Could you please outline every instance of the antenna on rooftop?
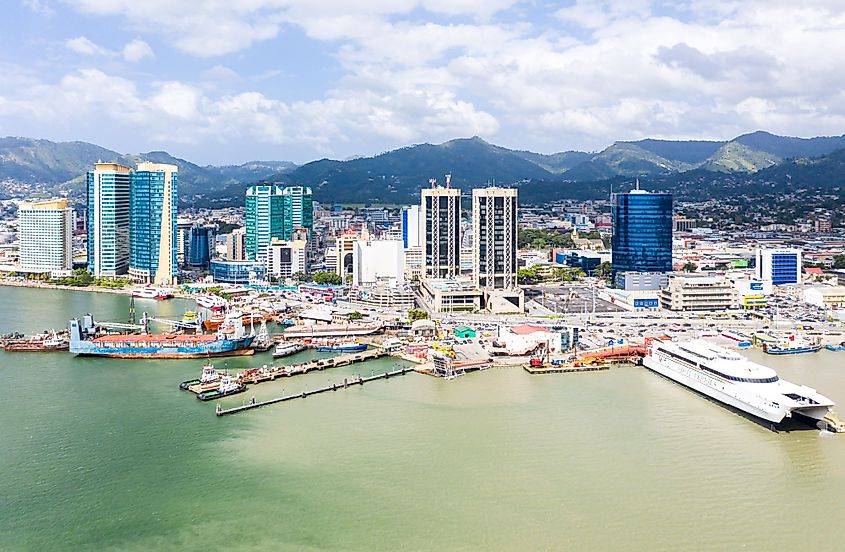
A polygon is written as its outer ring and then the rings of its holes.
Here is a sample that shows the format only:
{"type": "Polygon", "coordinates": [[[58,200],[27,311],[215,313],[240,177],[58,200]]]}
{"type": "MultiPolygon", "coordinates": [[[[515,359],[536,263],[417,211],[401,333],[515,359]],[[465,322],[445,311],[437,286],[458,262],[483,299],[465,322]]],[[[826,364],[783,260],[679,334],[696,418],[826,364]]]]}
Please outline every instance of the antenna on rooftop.
{"type": "Polygon", "coordinates": [[[429,181],[429,183],[432,189],[436,187],[436,179],[434,178],[430,178],[429,181]]]}
{"type": "Polygon", "coordinates": [[[450,188],[451,176],[451,174],[446,174],[445,177],[446,183],[446,187],[447,189],[450,188]]]}
{"type": "Polygon", "coordinates": [[[636,190],[639,191],[640,189],[639,179],[637,177],[636,182],[636,190]]]}

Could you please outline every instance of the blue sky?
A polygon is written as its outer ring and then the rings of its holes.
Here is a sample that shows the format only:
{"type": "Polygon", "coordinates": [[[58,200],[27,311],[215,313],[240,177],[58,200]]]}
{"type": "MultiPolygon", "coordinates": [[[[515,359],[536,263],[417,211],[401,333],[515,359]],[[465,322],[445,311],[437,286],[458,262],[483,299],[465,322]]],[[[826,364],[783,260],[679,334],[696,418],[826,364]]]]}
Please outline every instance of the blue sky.
{"type": "Polygon", "coordinates": [[[845,133],[845,59],[838,53],[845,40],[845,0],[805,3],[781,0],[579,1],[506,0],[8,0],[0,24],[0,135],[89,141],[126,153],[163,149],[198,163],[238,163],[256,159],[308,160],[374,154],[404,145],[477,135],[503,146],[550,153],[570,149],[599,150],[615,141],[650,137],[676,139],[723,139],[759,129],[800,137],[845,133]]]}

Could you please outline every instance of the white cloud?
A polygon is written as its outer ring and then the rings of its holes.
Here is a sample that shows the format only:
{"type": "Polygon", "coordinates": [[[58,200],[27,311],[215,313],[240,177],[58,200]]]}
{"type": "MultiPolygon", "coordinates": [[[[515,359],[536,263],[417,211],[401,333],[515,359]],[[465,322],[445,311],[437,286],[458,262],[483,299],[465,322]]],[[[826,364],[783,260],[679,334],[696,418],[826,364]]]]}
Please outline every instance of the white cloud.
{"type": "Polygon", "coordinates": [[[65,46],[70,50],[83,55],[107,55],[109,51],[100,47],[84,36],[80,36],[66,41],[65,46]]]}
{"type": "Polygon", "coordinates": [[[136,38],[125,45],[121,53],[123,58],[128,62],[135,63],[146,58],[154,58],[155,55],[151,47],[147,43],[140,39],[136,38]]]}
{"type": "Polygon", "coordinates": [[[55,10],[44,0],[21,0],[21,4],[28,9],[35,13],[45,16],[50,16],[55,15],[55,10]]]}

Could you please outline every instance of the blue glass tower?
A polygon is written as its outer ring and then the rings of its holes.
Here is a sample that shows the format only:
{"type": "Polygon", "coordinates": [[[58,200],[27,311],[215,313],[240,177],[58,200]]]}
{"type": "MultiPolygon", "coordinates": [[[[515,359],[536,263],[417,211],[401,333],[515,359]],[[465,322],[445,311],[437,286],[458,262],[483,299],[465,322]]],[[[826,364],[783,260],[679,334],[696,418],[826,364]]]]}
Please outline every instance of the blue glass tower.
{"type": "Polygon", "coordinates": [[[125,274],[129,267],[130,245],[130,168],[116,163],[97,163],[94,170],[87,173],[86,183],[88,248],[88,269],[94,276],[112,278],[125,274]]]}
{"type": "Polygon", "coordinates": [[[177,272],[177,204],[178,200],[177,187],[178,168],[172,165],[149,163],[141,163],[131,175],[130,198],[130,275],[139,282],[169,285],[175,283],[177,272]]]}
{"type": "Polygon", "coordinates": [[[208,267],[213,253],[216,227],[205,225],[194,225],[190,231],[190,242],[188,264],[193,267],[208,267]]]}
{"type": "Polygon", "coordinates": [[[672,271],[672,235],[673,227],[672,218],[673,208],[672,195],[663,193],[650,193],[637,189],[628,193],[616,194],[613,200],[612,275],[615,285],[619,285],[619,276],[627,272],[665,273],[672,271]]]}

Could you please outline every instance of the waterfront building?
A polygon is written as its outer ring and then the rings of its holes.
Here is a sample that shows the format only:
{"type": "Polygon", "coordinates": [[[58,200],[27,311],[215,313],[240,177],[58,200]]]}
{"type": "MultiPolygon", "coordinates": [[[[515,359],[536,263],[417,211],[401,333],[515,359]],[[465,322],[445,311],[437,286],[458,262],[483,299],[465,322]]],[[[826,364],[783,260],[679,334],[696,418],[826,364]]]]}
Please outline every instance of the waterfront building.
{"type": "Polygon", "coordinates": [[[421,281],[420,290],[421,296],[429,309],[436,312],[475,312],[481,310],[484,293],[468,280],[462,279],[440,279],[428,278],[421,281]]]}
{"type": "Polygon", "coordinates": [[[137,169],[130,174],[130,259],[129,274],[135,281],[163,285],[175,285],[178,268],[177,210],[178,206],[178,167],[173,164],[138,163],[137,169]]]}
{"type": "Polygon", "coordinates": [[[192,220],[185,218],[177,218],[177,262],[179,266],[183,266],[187,264],[190,256],[190,242],[191,238],[190,234],[192,226],[194,224],[192,220]]]}
{"type": "Polygon", "coordinates": [[[302,228],[309,230],[309,240],[310,238],[310,233],[313,227],[313,202],[312,191],[309,187],[301,186],[287,186],[282,191],[283,214],[282,223],[282,232],[281,239],[286,240],[294,240],[294,230],[302,228]]]}
{"type": "Polygon", "coordinates": [[[472,222],[473,226],[472,261],[472,272],[474,285],[485,292],[485,308],[493,312],[522,312],[524,308],[524,293],[517,285],[517,221],[518,201],[517,188],[488,187],[474,189],[472,193],[472,222]]]}
{"type": "Polygon", "coordinates": [[[412,289],[408,285],[394,286],[380,284],[373,286],[368,286],[363,288],[353,287],[350,291],[345,303],[352,307],[359,306],[372,309],[407,310],[415,307],[415,296],[412,289]]]}
{"type": "Polygon", "coordinates": [[[87,251],[88,269],[96,277],[116,277],[128,273],[130,261],[130,175],[132,171],[130,167],[114,163],[97,163],[94,170],[87,173],[86,178],[87,212],[87,251]]]}
{"type": "Polygon", "coordinates": [[[406,206],[402,208],[401,219],[403,247],[406,249],[419,247],[421,243],[421,209],[420,205],[413,205],[411,206],[406,206]]]}
{"type": "Polygon", "coordinates": [[[845,308],[845,286],[814,286],[803,291],[803,300],[808,303],[822,308],[837,309],[841,309],[845,308]]]}
{"type": "Polygon", "coordinates": [[[368,238],[367,234],[360,236],[354,232],[350,232],[340,236],[336,239],[335,252],[335,272],[342,277],[353,274],[354,268],[354,253],[355,243],[359,240],[368,238]]]}
{"type": "Polygon", "coordinates": [[[266,273],[266,268],[263,264],[252,261],[235,261],[213,260],[210,264],[210,270],[212,278],[214,282],[244,284],[259,280],[264,280],[266,273]]]}
{"type": "Polygon", "coordinates": [[[246,192],[245,215],[245,226],[246,230],[245,245],[247,260],[263,262],[266,257],[267,248],[273,238],[284,239],[285,218],[284,213],[284,199],[281,188],[275,185],[260,185],[249,187],[246,192]]]}
{"type": "Polygon", "coordinates": [[[306,263],[308,244],[306,240],[299,240],[283,241],[274,239],[271,243],[268,249],[267,262],[267,275],[280,279],[288,279],[292,278],[294,274],[306,272],[306,263]]]}
{"type": "Polygon", "coordinates": [[[769,249],[759,248],[756,253],[756,263],[757,277],[776,286],[783,285],[796,284],[801,281],[802,261],[802,251],[798,249],[785,248],[769,249]]]}
{"type": "Polygon", "coordinates": [[[624,272],[618,274],[614,286],[618,289],[628,291],[655,291],[664,288],[668,283],[668,275],[660,272],[624,272]]]}
{"type": "Polygon", "coordinates": [[[65,199],[20,204],[18,212],[19,220],[19,262],[22,269],[48,272],[53,276],[67,275],[73,268],[73,256],[72,243],[74,224],[74,213],[65,199]]]}
{"type": "Polygon", "coordinates": [[[354,286],[373,285],[380,283],[392,286],[401,285],[404,281],[404,274],[405,270],[403,242],[399,240],[359,240],[354,243],[353,254],[353,279],[352,283],[354,286]]]}
{"type": "Polygon", "coordinates": [[[461,234],[460,230],[461,204],[461,194],[459,189],[447,187],[433,187],[421,190],[421,216],[423,228],[421,235],[421,243],[424,264],[423,275],[428,278],[454,278],[460,274],[460,262],[461,234]]]}
{"type": "Polygon", "coordinates": [[[674,275],[669,277],[667,286],[659,292],[659,296],[661,307],[668,310],[679,311],[723,311],[737,308],[737,293],[730,281],[721,276],[678,276],[674,275]]]}
{"type": "Polygon", "coordinates": [[[613,194],[612,206],[614,230],[612,240],[612,278],[616,287],[621,287],[621,276],[626,272],[653,273],[669,273],[672,269],[672,243],[673,223],[672,214],[673,206],[671,194],[661,193],[650,193],[637,188],[628,193],[613,194]]]}

